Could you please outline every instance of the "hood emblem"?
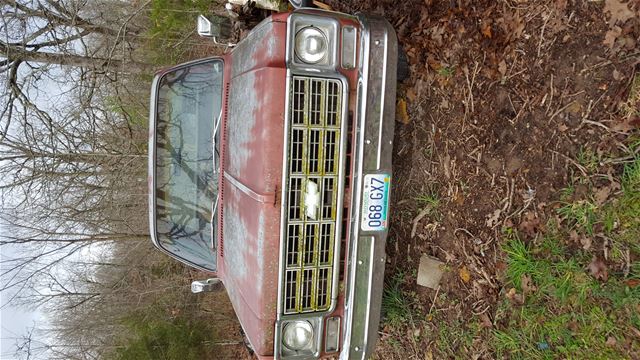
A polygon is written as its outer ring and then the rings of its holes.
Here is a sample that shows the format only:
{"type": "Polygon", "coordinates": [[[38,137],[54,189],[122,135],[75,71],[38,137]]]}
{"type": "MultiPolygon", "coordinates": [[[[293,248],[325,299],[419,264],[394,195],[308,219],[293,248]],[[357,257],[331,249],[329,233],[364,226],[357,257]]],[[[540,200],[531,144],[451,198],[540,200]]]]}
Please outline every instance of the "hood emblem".
{"type": "Polygon", "coordinates": [[[320,203],[320,195],[318,189],[318,185],[314,182],[310,180],[307,180],[306,185],[304,196],[304,202],[305,212],[306,216],[314,220],[318,219],[317,218],[317,214],[320,203]]]}

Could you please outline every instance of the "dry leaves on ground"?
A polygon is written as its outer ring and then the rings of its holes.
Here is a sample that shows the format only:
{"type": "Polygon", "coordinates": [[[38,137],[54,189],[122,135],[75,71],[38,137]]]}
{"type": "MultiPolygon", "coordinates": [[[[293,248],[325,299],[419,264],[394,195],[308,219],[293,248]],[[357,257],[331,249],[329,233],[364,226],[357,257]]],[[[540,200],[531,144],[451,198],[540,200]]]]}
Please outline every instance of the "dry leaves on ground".
{"type": "Polygon", "coordinates": [[[528,211],[524,215],[520,224],[519,225],[519,229],[525,234],[531,237],[535,235],[540,229],[541,225],[540,219],[536,215],[534,212],[528,211]]]}
{"type": "Polygon", "coordinates": [[[602,10],[606,13],[610,13],[609,25],[613,26],[617,23],[621,24],[632,18],[636,16],[634,11],[629,8],[627,3],[623,3],[622,1],[618,0],[606,0],[605,3],[604,10],[602,10]]]}
{"type": "Polygon", "coordinates": [[[461,280],[465,283],[469,283],[469,282],[471,279],[471,275],[469,271],[466,266],[462,266],[459,270],[459,276],[461,280]]]}
{"type": "Polygon", "coordinates": [[[588,266],[588,268],[591,274],[595,279],[604,281],[605,283],[608,279],[608,270],[606,265],[603,260],[595,256],[594,256],[591,262],[588,266]]]}

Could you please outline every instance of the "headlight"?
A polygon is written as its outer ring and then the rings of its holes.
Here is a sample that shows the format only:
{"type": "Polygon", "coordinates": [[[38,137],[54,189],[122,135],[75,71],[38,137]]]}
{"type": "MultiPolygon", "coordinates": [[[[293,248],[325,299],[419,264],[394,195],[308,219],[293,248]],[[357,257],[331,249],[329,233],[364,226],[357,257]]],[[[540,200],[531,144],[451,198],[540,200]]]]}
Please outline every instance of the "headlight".
{"type": "Polygon", "coordinates": [[[298,351],[307,349],[311,347],[313,339],[313,326],[307,321],[294,321],[287,324],[284,328],[282,339],[284,345],[291,350],[298,351]]]}
{"type": "Polygon", "coordinates": [[[328,50],[328,44],[326,35],[318,28],[313,26],[307,26],[298,31],[295,38],[295,53],[298,58],[308,64],[315,64],[323,60],[327,56],[328,50]]]}

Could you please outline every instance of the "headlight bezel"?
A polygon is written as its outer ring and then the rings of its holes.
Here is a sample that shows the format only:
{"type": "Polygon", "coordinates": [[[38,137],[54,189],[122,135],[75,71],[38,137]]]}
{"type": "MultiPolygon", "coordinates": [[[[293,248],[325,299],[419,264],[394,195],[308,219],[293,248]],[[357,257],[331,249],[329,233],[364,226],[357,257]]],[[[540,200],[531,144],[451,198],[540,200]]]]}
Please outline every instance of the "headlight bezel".
{"type": "Polygon", "coordinates": [[[290,16],[289,25],[288,23],[290,36],[288,40],[287,51],[287,61],[290,68],[311,71],[324,71],[322,70],[334,71],[338,66],[338,58],[337,60],[339,40],[338,38],[340,27],[338,20],[333,18],[304,13],[295,13],[290,16]],[[303,61],[296,53],[296,39],[302,29],[313,27],[321,32],[326,40],[326,55],[316,63],[311,63],[303,61]]]}

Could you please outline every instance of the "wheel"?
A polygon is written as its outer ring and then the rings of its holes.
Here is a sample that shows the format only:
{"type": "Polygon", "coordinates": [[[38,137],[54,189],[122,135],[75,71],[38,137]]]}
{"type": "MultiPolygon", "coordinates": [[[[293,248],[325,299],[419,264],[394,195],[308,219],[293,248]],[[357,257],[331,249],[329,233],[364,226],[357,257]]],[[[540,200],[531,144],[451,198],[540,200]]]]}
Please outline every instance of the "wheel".
{"type": "Polygon", "coordinates": [[[398,46],[398,51],[397,74],[397,81],[402,82],[407,79],[408,79],[410,74],[410,70],[407,55],[403,48],[400,46],[398,46]]]}
{"type": "Polygon", "coordinates": [[[289,0],[290,4],[295,8],[310,7],[313,5],[313,1],[311,0],[289,0]]]}

